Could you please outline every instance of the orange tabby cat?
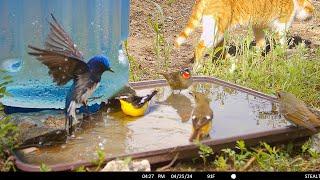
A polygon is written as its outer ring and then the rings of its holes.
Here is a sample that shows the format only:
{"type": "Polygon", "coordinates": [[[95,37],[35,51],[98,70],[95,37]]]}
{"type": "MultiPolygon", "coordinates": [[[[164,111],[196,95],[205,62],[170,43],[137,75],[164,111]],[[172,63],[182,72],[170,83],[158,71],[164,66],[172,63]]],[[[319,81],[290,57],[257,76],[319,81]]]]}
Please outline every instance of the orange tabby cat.
{"type": "Polygon", "coordinates": [[[296,18],[302,20],[307,20],[311,18],[314,8],[310,0],[196,0],[191,16],[184,30],[180,33],[175,42],[176,47],[179,47],[199,24],[202,19],[202,27],[203,31],[199,43],[195,49],[195,61],[197,65],[203,58],[205,48],[216,47],[223,44],[223,36],[226,31],[241,26],[252,26],[256,42],[258,47],[265,47],[265,38],[264,29],[269,28],[275,32],[280,40],[281,45],[286,43],[286,32],[291,25],[295,17],[296,18]]]}

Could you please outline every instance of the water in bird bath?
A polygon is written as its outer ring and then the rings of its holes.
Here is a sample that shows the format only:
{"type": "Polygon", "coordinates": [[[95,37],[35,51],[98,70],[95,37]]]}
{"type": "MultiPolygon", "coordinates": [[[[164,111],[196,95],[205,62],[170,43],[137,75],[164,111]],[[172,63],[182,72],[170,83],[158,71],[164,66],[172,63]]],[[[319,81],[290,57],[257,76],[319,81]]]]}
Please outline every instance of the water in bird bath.
{"type": "MultiPolygon", "coordinates": [[[[43,148],[32,153],[24,154],[20,151],[17,151],[20,159],[26,163],[38,165],[42,163],[49,165],[60,163],[73,163],[82,160],[91,162],[97,158],[96,150],[100,149],[106,153],[106,157],[156,150],[190,144],[188,140],[191,134],[192,125],[190,119],[194,105],[194,100],[188,92],[196,90],[205,93],[211,100],[210,105],[214,112],[213,127],[209,137],[214,140],[229,137],[234,137],[251,133],[283,127],[289,124],[279,116],[278,109],[278,105],[265,99],[263,99],[235,90],[214,84],[208,83],[195,83],[189,90],[185,90],[178,94],[173,94],[169,87],[165,86],[161,87],[154,87],[160,91],[152,100],[149,112],[144,117],[130,117],[125,115],[120,111],[109,110],[108,112],[102,110],[92,116],[90,121],[83,121],[82,128],[76,132],[76,138],[72,140],[68,140],[66,144],[53,147],[43,148]]],[[[54,117],[63,121],[63,113],[56,111],[46,111],[42,112],[25,114],[14,114],[14,118],[20,121],[26,120],[46,123],[46,119],[54,117]]],[[[142,95],[150,92],[155,88],[137,89],[137,93],[142,95]]],[[[60,123],[62,128],[64,123],[60,123]]]]}

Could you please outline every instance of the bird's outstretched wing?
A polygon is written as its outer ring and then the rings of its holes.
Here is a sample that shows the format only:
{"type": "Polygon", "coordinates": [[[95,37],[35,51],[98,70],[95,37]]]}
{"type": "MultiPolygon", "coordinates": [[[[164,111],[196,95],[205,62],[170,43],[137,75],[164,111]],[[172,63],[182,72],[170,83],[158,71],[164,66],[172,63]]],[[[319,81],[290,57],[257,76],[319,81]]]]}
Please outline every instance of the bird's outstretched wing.
{"type": "Polygon", "coordinates": [[[84,59],[83,56],[82,52],[79,51],[71,38],[65,31],[61,25],[60,25],[52,13],[51,16],[53,20],[53,22],[49,22],[50,26],[50,32],[47,37],[45,44],[46,49],[56,52],[64,54],[66,54],[70,57],[71,57],[82,60],[84,59]]]}
{"type": "Polygon", "coordinates": [[[57,21],[53,15],[51,14],[53,22],[49,22],[50,24],[50,32],[45,43],[45,49],[38,48],[31,45],[27,46],[35,52],[29,52],[30,55],[34,56],[41,62],[49,68],[49,74],[53,77],[53,81],[60,85],[64,85],[72,79],[76,78],[77,75],[85,73],[89,71],[87,64],[83,61],[83,57],[81,52],[77,50],[77,49],[69,35],[65,32],[61,26],[57,21]]]}

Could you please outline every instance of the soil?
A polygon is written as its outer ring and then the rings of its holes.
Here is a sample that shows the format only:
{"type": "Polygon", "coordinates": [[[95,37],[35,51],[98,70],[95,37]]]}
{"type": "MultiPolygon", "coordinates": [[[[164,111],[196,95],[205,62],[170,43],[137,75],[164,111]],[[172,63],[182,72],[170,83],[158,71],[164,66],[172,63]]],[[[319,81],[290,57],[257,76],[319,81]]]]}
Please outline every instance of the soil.
{"type": "MultiPolygon", "coordinates": [[[[155,33],[148,23],[148,19],[156,15],[157,10],[154,4],[148,0],[131,0],[130,25],[130,34],[128,40],[128,51],[130,55],[134,57],[136,61],[139,65],[137,70],[143,69],[145,73],[140,76],[141,80],[151,79],[156,77],[157,72],[164,70],[162,66],[158,66],[164,61],[158,62],[154,50],[154,45],[155,33]]],[[[175,36],[181,31],[188,21],[194,1],[195,0],[153,0],[162,7],[165,19],[164,27],[165,37],[168,43],[173,44],[175,36]],[[172,1],[172,4],[168,3],[172,1]]],[[[183,67],[191,66],[190,64],[190,60],[193,56],[193,49],[201,32],[202,31],[198,28],[194,34],[190,36],[186,43],[178,50],[172,50],[170,54],[170,60],[168,65],[169,71],[183,67]]],[[[316,45],[311,47],[317,47],[320,43],[320,15],[317,11],[312,20],[305,22],[294,22],[289,33],[292,35],[298,35],[307,40],[310,40],[313,45],[316,45]]],[[[313,1],[318,12],[320,8],[320,1],[313,1]]],[[[239,30],[243,32],[247,30],[239,30]]]]}

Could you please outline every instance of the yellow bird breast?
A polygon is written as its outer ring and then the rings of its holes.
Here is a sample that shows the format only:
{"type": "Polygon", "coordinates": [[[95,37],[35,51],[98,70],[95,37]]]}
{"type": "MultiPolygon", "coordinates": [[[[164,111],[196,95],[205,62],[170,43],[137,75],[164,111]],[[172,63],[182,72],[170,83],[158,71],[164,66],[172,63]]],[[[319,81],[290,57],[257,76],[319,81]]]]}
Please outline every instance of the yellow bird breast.
{"type": "MultiPolygon", "coordinates": [[[[212,128],[212,123],[210,120],[210,122],[203,126],[199,131],[196,137],[198,137],[195,139],[203,138],[209,134],[212,128]]],[[[194,127],[193,130],[194,132],[194,127]]]]}
{"type": "Polygon", "coordinates": [[[148,102],[147,102],[140,108],[136,108],[130,103],[123,100],[120,100],[121,106],[121,108],[124,114],[131,116],[140,116],[144,115],[148,107],[148,102]]]}

